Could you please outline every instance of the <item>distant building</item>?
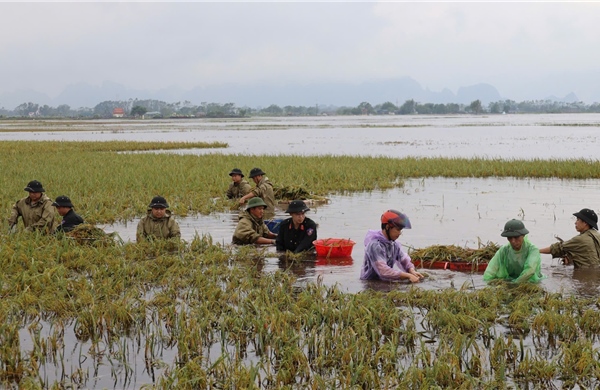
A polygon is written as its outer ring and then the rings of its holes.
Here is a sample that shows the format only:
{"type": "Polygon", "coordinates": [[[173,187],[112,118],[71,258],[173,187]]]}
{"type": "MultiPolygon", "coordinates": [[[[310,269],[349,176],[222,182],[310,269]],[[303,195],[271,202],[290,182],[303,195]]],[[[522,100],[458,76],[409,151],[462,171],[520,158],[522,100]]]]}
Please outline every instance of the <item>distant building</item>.
{"type": "Polygon", "coordinates": [[[113,111],[113,117],[116,118],[123,118],[125,113],[123,108],[114,108],[113,111]]]}
{"type": "Polygon", "coordinates": [[[142,117],[142,118],[146,118],[159,119],[163,117],[163,116],[160,111],[149,111],[151,112],[146,112],[142,117]]]}

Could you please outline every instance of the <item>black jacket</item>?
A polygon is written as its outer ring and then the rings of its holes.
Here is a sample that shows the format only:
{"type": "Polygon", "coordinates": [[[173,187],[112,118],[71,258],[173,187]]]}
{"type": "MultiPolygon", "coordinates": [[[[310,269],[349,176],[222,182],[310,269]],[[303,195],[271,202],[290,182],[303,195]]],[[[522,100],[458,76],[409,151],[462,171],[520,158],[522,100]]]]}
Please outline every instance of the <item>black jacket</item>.
{"type": "Polygon", "coordinates": [[[292,218],[288,218],[281,223],[279,232],[276,239],[276,247],[277,251],[284,251],[288,250],[297,253],[304,251],[311,250],[314,248],[312,242],[317,239],[317,227],[315,222],[309,218],[305,218],[305,219],[298,229],[294,229],[292,218]]]}
{"type": "Polygon", "coordinates": [[[84,222],[81,216],[75,213],[72,208],[63,218],[60,225],[56,229],[57,232],[67,232],[71,231],[78,225],[84,222]]]}

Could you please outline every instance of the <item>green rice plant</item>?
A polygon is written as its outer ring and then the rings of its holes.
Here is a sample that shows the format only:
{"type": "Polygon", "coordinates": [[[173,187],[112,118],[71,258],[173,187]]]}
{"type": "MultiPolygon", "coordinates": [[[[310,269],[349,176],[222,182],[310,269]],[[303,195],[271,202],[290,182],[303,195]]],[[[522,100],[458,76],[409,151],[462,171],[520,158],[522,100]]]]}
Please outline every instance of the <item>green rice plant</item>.
{"type": "Polygon", "coordinates": [[[332,156],[297,156],[207,155],[148,154],[116,153],[123,150],[198,147],[216,145],[121,142],[117,141],[103,142],[6,141],[0,143],[0,164],[11,167],[0,179],[0,208],[7,216],[13,203],[25,195],[22,189],[25,183],[34,178],[42,181],[49,196],[69,195],[80,213],[91,223],[110,223],[118,220],[125,221],[146,214],[149,199],[158,194],[167,198],[175,215],[183,216],[191,214],[226,210],[231,207],[231,202],[223,197],[230,180],[227,174],[233,165],[246,170],[259,165],[278,189],[301,188],[312,198],[325,197],[330,194],[387,189],[402,186],[404,178],[421,177],[529,177],[575,179],[600,178],[600,162],[588,160],[516,160],[441,158],[403,158],[332,156]],[[55,170],[55,166],[68,166],[69,170],[55,170]],[[33,159],[45,162],[42,164],[29,164],[33,159]]]}
{"type": "Polygon", "coordinates": [[[558,360],[558,368],[561,378],[564,382],[565,386],[572,387],[578,385],[585,388],[594,387],[595,380],[599,377],[600,364],[597,359],[598,355],[598,349],[594,347],[590,341],[584,339],[580,339],[572,343],[562,343],[561,353],[558,360]]]}
{"type": "Polygon", "coordinates": [[[551,346],[557,345],[554,340],[557,339],[566,342],[574,341],[577,337],[579,332],[579,328],[576,323],[574,317],[568,314],[561,314],[549,310],[538,313],[533,319],[531,326],[535,338],[546,337],[551,346]]]}
{"type": "Polygon", "coordinates": [[[552,360],[548,360],[538,357],[531,357],[528,352],[524,359],[517,366],[514,372],[514,376],[515,382],[521,386],[529,387],[530,385],[535,388],[547,388],[545,389],[556,388],[554,382],[559,369],[556,361],[552,360]]]}

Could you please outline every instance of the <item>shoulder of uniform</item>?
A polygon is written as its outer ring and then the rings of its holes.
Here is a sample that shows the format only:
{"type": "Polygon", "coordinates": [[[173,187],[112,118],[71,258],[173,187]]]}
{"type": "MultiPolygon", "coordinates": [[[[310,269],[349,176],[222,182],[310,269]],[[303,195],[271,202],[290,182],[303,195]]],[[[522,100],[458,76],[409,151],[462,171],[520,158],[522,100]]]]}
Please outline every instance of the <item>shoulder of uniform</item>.
{"type": "Polygon", "coordinates": [[[316,226],[316,224],[313,220],[309,218],[305,218],[304,222],[308,227],[308,225],[312,226],[316,226]]]}

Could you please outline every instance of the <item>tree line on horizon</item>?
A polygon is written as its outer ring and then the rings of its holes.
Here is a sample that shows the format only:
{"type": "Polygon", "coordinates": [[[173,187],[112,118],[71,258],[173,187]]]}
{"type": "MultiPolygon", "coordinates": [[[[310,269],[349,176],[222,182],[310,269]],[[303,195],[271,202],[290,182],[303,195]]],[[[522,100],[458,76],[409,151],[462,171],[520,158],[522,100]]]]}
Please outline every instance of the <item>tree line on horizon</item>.
{"type": "Polygon", "coordinates": [[[56,107],[29,102],[20,104],[11,111],[0,107],[0,118],[70,118],[91,119],[112,118],[114,108],[123,108],[124,116],[132,118],[179,118],[202,117],[217,118],[259,116],[305,116],[328,115],[422,115],[465,114],[540,113],[600,113],[600,103],[586,104],[582,102],[573,102],[569,103],[547,100],[534,100],[518,102],[507,100],[492,102],[485,107],[480,100],[476,100],[467,105],[454,103],[421,103],[411,99],[407,100],[401,105],[396,105],[391,102],[373,105],[368,102],[361,102],[357,107],[337,106],[280,106],[275,104],[262,108],[238,107],[233,103],[211,103],[203,102],[199,105],[195,105],[188,101],[171,103],[150,99],[142,100],[130,99],[103,101],[92,108],[82,107],[75,110],[65,103],[56,107]]]}

